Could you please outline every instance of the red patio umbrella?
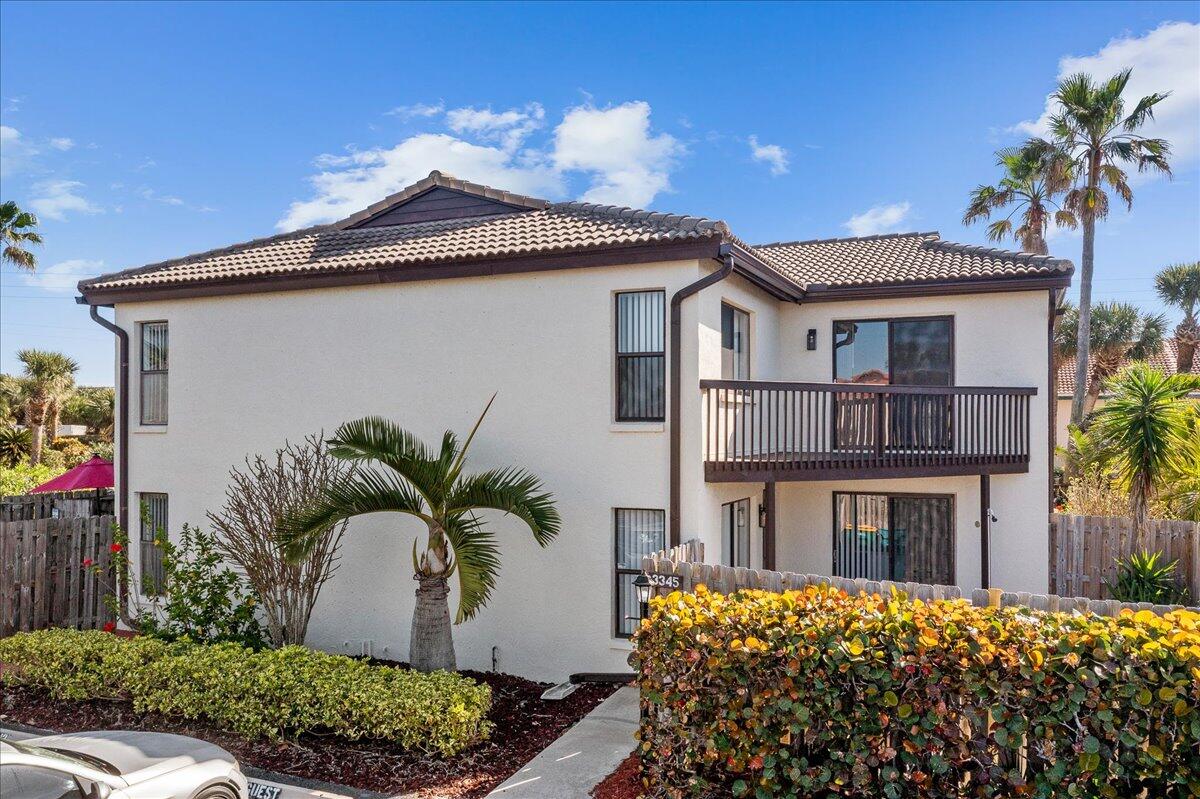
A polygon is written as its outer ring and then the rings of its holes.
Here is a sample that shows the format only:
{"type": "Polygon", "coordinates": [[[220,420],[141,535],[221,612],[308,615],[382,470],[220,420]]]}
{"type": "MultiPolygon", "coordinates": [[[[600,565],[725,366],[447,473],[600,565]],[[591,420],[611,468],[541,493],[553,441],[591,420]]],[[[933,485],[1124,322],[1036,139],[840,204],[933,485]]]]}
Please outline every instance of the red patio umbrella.
{"type": "Polygon", "coordinates": [[[71,491],[110,488],[114,487],[114,473],[112,463],[95,455],[92,459],[32,489],[31,493],[71,491]]]}

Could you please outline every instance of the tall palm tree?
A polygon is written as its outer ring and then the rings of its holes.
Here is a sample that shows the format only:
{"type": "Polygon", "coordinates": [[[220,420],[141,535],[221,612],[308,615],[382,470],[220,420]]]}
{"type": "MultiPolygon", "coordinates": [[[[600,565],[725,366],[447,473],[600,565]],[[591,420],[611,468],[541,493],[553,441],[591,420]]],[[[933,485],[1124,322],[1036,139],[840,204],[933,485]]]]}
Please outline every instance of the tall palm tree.
{"type": "Polygon", "coordinates": [[[1172,476],[1186,471],[1189,448],[1189,418],[1192,411],[1187,395],[1200,388],[1200,376],[1184,374],[1168,375],[1141,362],[1125,368],[1108,384],[1113,396],[1096,414],[1092,433],[1103,450],[1120,483],[1130,494],[1130,506],[1140,549],[1145,549],[1145,530],[1149,514],[1149,505],[1155,494],[1172,476]]]}
{"type": "Polygon", "coordinates": [[[1197,310],[1200,305],[1200,261],[1189,263],[1182,263],[1166,267],[1156,275],[1155,284],[1158,295],[1162,301],[1183,311],[1184,317],[1175,328],[1175,336],[1177,344],[1177,372],[1192,372],[1195,353],[1200,344],[1200,322],[1197,318],[1197,310]]]}
{"type": "MultiPolygon", "coordinates": [[[[1161,349],[1167,325],[1165,316],[1145,313],[1130,303],[1103,302],[1094,306],[1089,334],[1089,349],[1092,363],[1085,392],[1084,417],[1092,412],[1106,381],[1130,361],[1146,360],[1161,349]]],[[[1081,314],[1074,306],[1067,303],[1055,334],[1055,353],[1057,362],[1061,363],[1076,357],[1081,314]]]]}
{"type": "Polygon", "coordinates": [[[470,619],[488,603],[500,564],[496,536],[476,514],[489,508],[513,515],[529,527],[537,544],[547,546],[560,531],[560,517],[550,494],[543,491],[539,479],[517,468],[496,469],[469,476],[463,474],[467,451],[490,406],[490,401],[462,446],[453,431],[444,432],[439,450],[432,449],[394,423],[376,416],[342,424],[329,442],[332,455],[363,464],[326,488],[322,496],[280,524],[279,539],[287,559],[297,562],[312,548],[329,525],[356,516],[380,512],[396,512],[419,519],[427,528],[423,547],[413,540],[413,568],[418,585],[410,638],[410,666],[421,671],[456,668],[448,605],[448,579],[457,571],[460,595],[455,624],[470,619]],[[382,472],[364,464],[386,466],[382,472]]]}
{"type": "Polygon", "coordinates": [[[987,229],[987,238],[999,242],[1011,236],[1025,253],[1048,254],[1046,235],[1052,215],[1056,226],[1074,229],[1078,223],[1072,212],[1061,207],[1056,199],[1071,187],[1070,163],[1057,151],[1047,151],[1039,159],[1019,148],[1009,148],[997,152],[997,164],[1003,168],[1004,175],[997,185],[980,185],[973,191],[962,221],[964,225],[991,218],[992,213],[1014,206],[1007,216],[991,223],[987,229]],[[1019,214],[1020,225],[1014,228],[1013,218],[1019,214]]]}
{"type": "Polygon", "coordinates": [[[23,364],[24,372],[20,379],[25,400],[25,423],[31,431],[30,463],[36,466],[40,461],[44,442],[43,427],[47,420],[47,412],[53,398],[59,397],[73,383],[78,364],[72,359],[60,353],[26,348],[17,353],[18,360],[23,364]]]}
{"type": "Polygon", "coordinates": [[[1156,93],[1142,97],[1129,114],[1125,113],[1123,94],[1133,71],[1126,69],[1104,82],[1098,82],[1084,72],[1062,79],[1052,97],[1058,106],[1050,121],[1051,141],[1032,139],[1024,147],[1028,156],[1035,159],[1052,158],[1055,151],[1062,154],[1074,164],[1072,171],[1082,182],[1067,193],[1064,204],[1079,220],[1084,230],[1080,273],[1079,338],[1076,359],[1076,386],[1071,408],[1071,423],[1079,424],[1085,414],[1085,395],[1090,336],[1096,221],[1106,217],[1109,210],[1108,190],[1112,190],[1130,209],[1134,198],[1122,166],[1133,165],[1140,171],[1156,170],[1169,175],[1169,143],[1164,139],[1139,136],[1135,132],[1154,118],[1154,107],[1169,95],[1156,93]]]}
{"type": "Polygon", "coordinates": [[[14,201],[7,201],[0,204],[0,262],[12,265],[19,269],[34,271],[36,267],[36,257],[26,246],[42,244],[42,237],[35,229],[38,225],[37,217],[30,212],[22,211],[14,201]]]}

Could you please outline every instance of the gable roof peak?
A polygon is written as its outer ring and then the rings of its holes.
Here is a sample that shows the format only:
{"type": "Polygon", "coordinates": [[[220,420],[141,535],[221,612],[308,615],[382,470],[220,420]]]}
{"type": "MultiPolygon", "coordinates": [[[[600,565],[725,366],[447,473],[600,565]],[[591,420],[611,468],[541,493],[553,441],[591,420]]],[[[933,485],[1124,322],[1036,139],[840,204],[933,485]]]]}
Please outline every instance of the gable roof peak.
{"type": "Polygon", "coordinates": [[[540,210],[551,206],[549,201],[515,193],[460,179],[439,170],[434,169],[424,178],[329,226],[334,229],[347,229],[373,218],[434,188],[442,188],[512,206],[514,210],[540,210]]]}

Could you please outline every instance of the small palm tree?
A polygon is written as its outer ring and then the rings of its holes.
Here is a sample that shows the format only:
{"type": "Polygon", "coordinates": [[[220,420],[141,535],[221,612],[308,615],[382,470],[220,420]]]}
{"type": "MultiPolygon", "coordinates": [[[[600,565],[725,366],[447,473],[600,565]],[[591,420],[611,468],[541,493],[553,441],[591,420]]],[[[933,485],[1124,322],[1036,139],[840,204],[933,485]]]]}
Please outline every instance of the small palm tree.
{"type": "MultiPolygon", "coordinates": [[[[1093,312],[1090,334],[1091,367],[1085,395],[1084,416],[1092,412],[1106,380],[1114,375],[1129,361],[1146,360],[1161,349],[1167,323],[1164,316],[1144,313],[1130,303],[1104,302],[1096,305],[1093,312]]],[[[1080,312],[1067,303],[1055,336],[1055,354],[1059,364],[1076,356],[1080,312]]]]}
{"type": "Polygon", "coordinates": [[[1048,254],[1046,235],[1052,215],[1056,226],[1073,229],[1078,225],[1074,213],[1059,206],[1056,199],[1071,187],[1070,163],[1057,151],[1048,151],[1037,157],[1020,149],[1009,148],[997,152],[997,163],[1005,172],[997,186],[981,185],[971,193],[970,202],[962,220],[964,225],[991,218],[992,213],[1014,206],[1007,216],[991,223],[986,230],[988,238],[999,243],[1010,236],[1019,243],[1023,251],[1038,254],[1048,254]],[[1019,214],[1020,225],[1014,228],[1013,218],[1019,214]]]}
{"type": "Polygon", "coordinates": [[[61,396],[73,383],[78,364],[72,359],[60,353],[26,348],[17,353],[18,360],[23,364],[24,372],[20,379],[25,400],[25,423],[31,432],[30,461],[33,466],[40,463],[44,441],[43,427],[47,420],[47,412],[53,399],[61,396]]]}
{"type": "Polygon", "coordinates": [[[1177,362],[1176,367],[1178,372],[1191,372],[1196,351],[1200,344],[1200,322],[1197,318],[1197,310],[1200,305],[1200,261],[1169,266],[1158,273],[1155,279],[1156,292],[1164,302],[1183,311],[1184,317],[1176,327],[1175,334],[1177,345],[1177,362]]]}
{"type": "Polygon", "coordinates": [[[19,269],[34,271],[36,267],[36,257],[26,246],[42,244],[42,237],[35,229],[38,225],[37,217],[30,212],[22,211],[14,201],[7,201],[0,204],[0,262],[12,265],[19,269]]]}
{"type": "Polygon", "coordinates": [[[381,512],[396,512],[419,519],[428,529],[423,548],[413,541],[413,567],[418,585],[410,639],[410,666],[421,671],[456,668],[448,605],[448,579],[458,573],[460,597],[455,624],[474,617],[489,601],[500,563],[495,535],[477,515],[480,510],[495,510],[514,515],[529,527],[537,544],[547,546],[560,530],[560,517],[550,494],[543,491],[539,479],[520,469],[500,468],[465,477],[463,473],[467,451],[491,405],[490,401],[462,446],[452,431],[444,433],[439,451],[428,447],[412,434],[377,416],[342,424],[329,442],[331,454],[342,459],[386,467],[383,471],[363,465],[327,487],[322,496],[280,524],[279,539],[287,558],[294,562],[303,558],[329,526],[350,517],[381,512]]]}
{"type": "Polygon", "coordinates": [[[1190,435],[1189,417],[1192,412],[1187,394],[1200,388],[1200,376],[1182,374],[1168,375],[1143,363],[1136,363],[1121,371],[1108,385],[1114,396],[1096,413],[1092,431],[1121,487],[1129,492],[1131,511],[1140,549],[1145,549],[1145,534],[1150,502],[1171,477],[1186,470],[1190,435]]]}
{"type": "Polygon", "coordinates": [[[1109,188],[1131,209],[1134,196],[1122,166],[1133,165],[1140,171],[1155,170],[1169,175],[1169,143],[1162,139],[1139,136],[1135,132],[1154,118],[1154,107],[1169,95],[1156,93],[1142,97],[1131,112],[1126,115],[1123,94],[1133,71],[1126,69],[1104,82],[1098,82],[1084,72],[1062,79],[1052,97],[1058,106],[1050,121],[1052,140],[1032,139],[1024,147],[1027,156],[1037,161],[1055,158],[1057,153],[1071,162],[1073,174],[1082,182],[1066,194],[1064,205],[1078,217],[1084,231],[1080,273],[1079,340],[1076,357],[1076,388],[1072,403],[1071,422],[1078,425],[1083,419],[1089,357],[1096,222],[1109,214],[1109,188]]]}

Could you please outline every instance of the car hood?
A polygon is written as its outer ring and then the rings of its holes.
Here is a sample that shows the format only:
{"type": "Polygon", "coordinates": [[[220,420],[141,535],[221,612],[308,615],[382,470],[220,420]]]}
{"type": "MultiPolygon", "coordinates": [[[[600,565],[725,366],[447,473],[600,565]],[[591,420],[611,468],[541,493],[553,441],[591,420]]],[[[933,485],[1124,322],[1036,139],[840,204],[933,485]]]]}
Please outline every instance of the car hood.
{"type": "Polygon", "coordinates": [[[193,764],[220,760],[234,766],[236,761],[232,755],[216,745],[181,735],[132,731],[98,731],[42,737],[28,741],[33,745],[70,752],[80,752],[100,759],[112,765],[126,782],[131,785],[193,764]]]}

